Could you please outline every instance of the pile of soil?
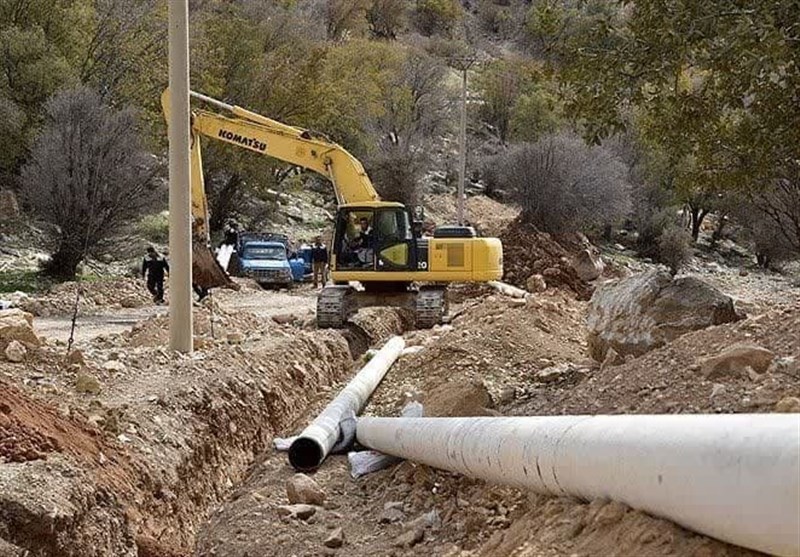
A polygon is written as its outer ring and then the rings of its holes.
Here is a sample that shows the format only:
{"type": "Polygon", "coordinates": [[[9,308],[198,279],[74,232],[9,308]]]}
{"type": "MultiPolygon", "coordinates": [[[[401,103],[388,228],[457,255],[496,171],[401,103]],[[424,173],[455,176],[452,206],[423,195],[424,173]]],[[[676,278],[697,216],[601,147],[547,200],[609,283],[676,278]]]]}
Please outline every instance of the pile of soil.
{"type": "Polygon", "coordinates": [[[416,331],[406,335],[409,345],[423,345],[421,352],[402,358],[392,369],[391,380],[379,386],[367,411],[379,415],[393,415],[402,404],[411,398],[421,398],[424,405],[424,394],[446,383],[484,383],[494,399],[503,398],[537,379],[536,373],[559,362],[580,362],[585,359],[586,347],[582,323],[585,304],[570,299],[569,295],[553,290],[525,301],[492,294],[465,302],[463,309],[448,325],[435,328],[431,331],[416,331]]]}
{"type": "MultiPolygon", "coordinates": [[[[579,278],[570,261],[576,252],[571,251],[550,234],[541,231],[517,218],[500,236],[503,246],[503,262],[505,274],[504,281],[524,289],[530,275],[539,274],[543,276],[548,286],[572,291],[581,300],[589,300],[593,290],[591,286],[579,278]]],[[[567,245],[574,249],[578,247],[576,243],[568,240],[567,245]]]]}
{"type": "Polygon", "coordinates": [[[524,396],[527,400],[508,410],[515,415],[584,414],[713,413],[771,412],[777,403],[786,397],[800,397],[800,300],[791,305],[736,323],[726,324],[686,334],[669,344],[618,366],[607,366],[589,373],[574,373],[572,383],[529,387],[524,396]],[[753,344],[771,350],[775,355],[775,362],[769,371],[759,375],[733,374],[706,380],[701,374],[700,363],[704,358],[715,356],[736,343],[753,344]]]}
{"type": "Polygon", "coordinates": [[[26,299],[21,305],[24,310],[36,316],[47,316],[71,314],[74,310],[76,299],[76,295],[80,290],[80,297],[78,310],[81,315],[92,314],[110,309],[129,308],[136,308],[152,304],[152,298],[147,290],[143,281],[120,278],[121,279],[68,282],[55,285],[42,295],[26,299]]]}
{"type": "MultiPolygon", "coordinates": [[[[30,351],[25,366],[0,361],[0,374],[15,386],[0,385],[0,506],[15,505],[22,488],[14,483],[21,475],[5,467],[14,465],[33,466],[56,459],[69,469],[68,495],[83,498],[81,485],[104,492],[81,500],[81,516],[94,516],[92,509],[111,516],[123,516],[109,536],[133,553],[120,553],[120,546],[74,548],[80,538],[71,530],[84,520],[63,520],[39,538],[52,554],[119,555],[135,554],[136,544],[126,531],[142,539],[142,554],[163,555],[169,550],[189,552],[194,540],[194,533],[210,507],[217,504],[246,471],[254,456],[263,451],[276,433],[305,412],[310,401],[350,374],[352,358],[342,333],[330,331],[307,331],[240,311],[230,311],[210,301],[193,311],[200,344],[191,357],[167,351],[168,323],[165,318],[152,318],[126,333],[101,335],[79,346],[81,354],[66,360],[63,348],[50,342],[30,351]],[[170,548],[152,549],[152,540],[169,541],[170,548]],[[217,338],[209,334],[212,318],[217,338]]],[[[34,529],[41,528],[50,509],[35,507],[7,516],[0,512],[0,537],[28,548],[34,529]]],[[[54,473],[36,468],[46,479],[54,473]]]]}

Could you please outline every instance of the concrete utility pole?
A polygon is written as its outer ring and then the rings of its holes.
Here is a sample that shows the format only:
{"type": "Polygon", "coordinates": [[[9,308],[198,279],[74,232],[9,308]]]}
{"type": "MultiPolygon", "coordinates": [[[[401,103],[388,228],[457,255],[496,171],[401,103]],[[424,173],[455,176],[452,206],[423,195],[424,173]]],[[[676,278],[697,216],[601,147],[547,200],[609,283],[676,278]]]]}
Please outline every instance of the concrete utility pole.
{"type": "Polygon", "coordinates": [[[465,221],[465,198],[466,160],[466,137],[467,115],[467,66],[462,67],[462,92],[460,116],[459,143],[459,172],[457,208],[457,219],[459,225],[464,225],[465,221]]]}
{"type": "Polygon", "coordinates": [[[467,87],[468,71],[477,60],[472,57],[465,57],[451,60],[451,64],[462,72],[462,85],[460,113],[459,142],[459,173],[457,191],[457,220],[459,225],[464,225],[466,221],[465,216],[465,191],[466,169],[466,152],[467,148],[466,139],[467,115],[467,87]]]}
{"type": "Polygon", "coordinates": [[[168,124],[169,152],[169,246],[170,250],[169,309],[170,349],[189,354],[193,348],[193,329],[191,287],[192,259],[190,174],[189,48],[188,41],[188,0],[169,0],[168,11],[168,27],[169,85],[171,96],[171,110],[168,124]]]}

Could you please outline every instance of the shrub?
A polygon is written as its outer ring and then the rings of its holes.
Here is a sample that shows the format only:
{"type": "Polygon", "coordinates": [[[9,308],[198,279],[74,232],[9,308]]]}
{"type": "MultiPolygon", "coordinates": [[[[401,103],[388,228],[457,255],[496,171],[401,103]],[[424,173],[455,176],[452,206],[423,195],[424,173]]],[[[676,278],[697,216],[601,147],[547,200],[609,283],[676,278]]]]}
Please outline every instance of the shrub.
{"type": "Polygon", "coordinates": [[[658,253],[657,260],[662,263],[668,266],[673,273],[677,273],[689,260],[692,254],[692,238],[690,233],[685,229],[675,224],[669,224],[662,232],[658,239],[658,253]]]}
{"type": "Polygon", "coordinates": [[[384,39],[395,39],[398,33],[402,31],[406,24],[407,0],[374,0],[367,11],[366,16],[370,31],[374,37],[384,39]]]}
{"type": "Polygon", "coordinates": [[[627,181],[627,167],[609,151],[601,147],[590,147],[574,134],[560,134],[550,136],[536,143],[521,144],[492,159],[496,180],[507,187],[512,197],[522,208],[522,219],[544,231],[557,233],[578,230],[589,231],[622,220],[631,209],[630,187],[627,181]]]}
{"type": "Polygon", "coordinates": [[[439,33],[444,34],[449,34],[462,15],[462,10],[460,4],[457,0],[417,0],[415,11],[415,23],[420,32],[425,35],[431,35],[439,33]]]}
{"type": "Polygon", "coordinates": [[[136,227],[138,233],[149,242],[161,244],[167,244],[169,236],[169,223],[168,212],[165,211],[160,213],[146,216],[139,221],[136,227]]]}

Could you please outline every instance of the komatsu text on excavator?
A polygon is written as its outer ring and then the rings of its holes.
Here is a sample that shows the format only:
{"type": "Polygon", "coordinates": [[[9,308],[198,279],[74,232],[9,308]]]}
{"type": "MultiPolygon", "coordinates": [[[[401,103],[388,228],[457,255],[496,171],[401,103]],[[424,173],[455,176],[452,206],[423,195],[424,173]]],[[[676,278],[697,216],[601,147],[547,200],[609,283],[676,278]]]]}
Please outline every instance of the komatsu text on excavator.
{"type": "MultiPolygon", "coordinates": [[[[478,237],[471,227],[447,226],[437,228],[431,237],[422,237],[414,224],[414,214],[401,203],[381,201],[361,163],[343,148],[320,134],[284,124],[244,109],[192,92],[192,97],[218,110],[192,109],[191,178],[194,248],[193,282],[208,287],[231,286],[231,280],[209,251],[208,211],[203,179],[200,136],[223,141],[319,173],[332,183],[338,206],[331,246],[330,270],[333,284],[323,288],[317,300],[317,322],[320,327],[341,328],[359,308],[371,306],[399,306],[414,310],[417,328],[426,328],[441,323],[447,311],[446,285],[453,282],[484,282],[500,279],[502,275],[502,247],[499,239],[478,237]]],[[[169,92],[165,91],[161,101],[166,116],[169,112],[169,92]]]]}

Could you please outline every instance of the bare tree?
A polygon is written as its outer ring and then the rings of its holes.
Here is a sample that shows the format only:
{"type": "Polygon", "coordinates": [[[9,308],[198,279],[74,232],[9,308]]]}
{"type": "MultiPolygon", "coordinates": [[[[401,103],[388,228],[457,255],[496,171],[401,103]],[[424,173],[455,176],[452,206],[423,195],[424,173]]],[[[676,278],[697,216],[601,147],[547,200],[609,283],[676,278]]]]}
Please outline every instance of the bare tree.
{"type": "Polygon", "coordinates": [[[55,228],[56,249],[44,271],[59,279],[73,279],[78,265],[88,251],[119,231],[121,226],[141,214],[154,200],[157,187],[155,178],[157,169],[154,157],[143,151],[139,144],[135,118],[131,110],[115,110],[103,104],[98,94],[84,88],[60,92],[46,103],[44,128],[36,141],[22,173],[23,193],[37,215],[55,228]]]}
{"type": "Polygon", "coordinates": [[[522,209],[522,215],[525,220],[548,232],[564,232],[574,230],[588,230],[621,220],[631,210],[630,186],[628,182],[628,170],[625,164],[604,147],[589,147],[577,136],[569,134],[560,134],[550,136],[534,144],[520,144],[491,160],[490,164],[495,166],[495,171],[522,209]]]}
{"type": "Polygon", "coordinates": [[[441,63],[421,51],[410,51],[404,61],[402,70],[386,90],[381,114],[367,122],[367,128],[376,139],[377,152],[368,159],[370,175],[374,177],[380,193],[385,198],[410,204],[418,202],[418,181],[430,164],[434,143],[446,129],[450,121],[449,114],[451,103],[443,84],[446,69],[441,63]]]}

